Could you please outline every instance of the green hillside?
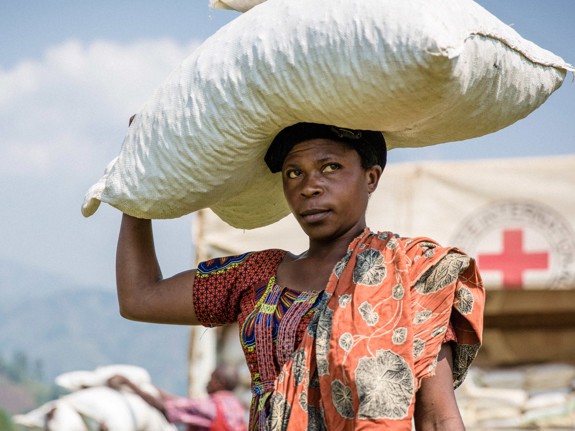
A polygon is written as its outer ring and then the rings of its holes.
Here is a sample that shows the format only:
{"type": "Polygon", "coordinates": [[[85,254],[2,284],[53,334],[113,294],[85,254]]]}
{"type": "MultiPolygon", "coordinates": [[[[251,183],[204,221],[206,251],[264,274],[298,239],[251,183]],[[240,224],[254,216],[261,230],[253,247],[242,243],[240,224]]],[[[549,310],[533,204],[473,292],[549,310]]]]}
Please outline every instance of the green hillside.
{"type": "MultiPolygon", "coordinates": [[[[78,286],[52,275],[38,274],[31,270],[24,275],[12,276],[9,265],[0,265],[0,293],[5,300],[0,307],[0,357],[11,358],[21,353],[32,362],[37,378],[48,386],[59,373],[76,370],[91,370],[99,366],[117,363],[138,365],[147,369],[156,385],[176,393],[185,394],[187,378],[187,356],[188,328],[180,326],[145,324],[126,320],[119,315],[115,291],[78,286]]],[[[0,380],[0,392],[6,392],[7,382],[0,380]]]]}

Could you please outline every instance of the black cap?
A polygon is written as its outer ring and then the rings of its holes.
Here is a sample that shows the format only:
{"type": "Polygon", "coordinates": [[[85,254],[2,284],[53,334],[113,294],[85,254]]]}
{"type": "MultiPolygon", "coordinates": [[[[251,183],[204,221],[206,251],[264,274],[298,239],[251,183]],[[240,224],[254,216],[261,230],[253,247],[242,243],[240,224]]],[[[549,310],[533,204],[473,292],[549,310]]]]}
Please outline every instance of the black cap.
{"type": "Polygon", "coordinates": [[[387,150],[385,141],[382,133],[377,131],[360,130],[341,128],[334,126],[312,123],[297,123],[297,124],[284,128],[273,140],[264,158],[265,162],[272,173],[281,171],[284,160],[287,155],[295,145],[307,140],[318,139],[329,139],[334,141],[346,143],[355,149],[361,157],[364,167],[379,165],[384,169],[387,157],[387,150]]]}

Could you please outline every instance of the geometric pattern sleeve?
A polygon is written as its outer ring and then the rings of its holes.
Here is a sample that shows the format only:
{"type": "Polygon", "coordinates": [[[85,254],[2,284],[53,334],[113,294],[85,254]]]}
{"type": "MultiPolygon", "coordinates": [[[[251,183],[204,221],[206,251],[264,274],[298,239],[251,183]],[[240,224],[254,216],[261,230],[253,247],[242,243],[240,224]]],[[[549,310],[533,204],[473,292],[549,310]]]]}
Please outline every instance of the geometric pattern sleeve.
{"type": "Polygon", "coordinates": [[[253,285],[262,280],[269,280],[275,271],[285,252],[281,250],[265,250],[260,252],[251,252],[233,256],[212,259],[199,264],[196,270],[193,288],[193,296],[194,310],[198,319],[202,325],[210,327],[224,325],[236,322],[241,311],[241,304],[247,295],[253,295],[253,285]]]}

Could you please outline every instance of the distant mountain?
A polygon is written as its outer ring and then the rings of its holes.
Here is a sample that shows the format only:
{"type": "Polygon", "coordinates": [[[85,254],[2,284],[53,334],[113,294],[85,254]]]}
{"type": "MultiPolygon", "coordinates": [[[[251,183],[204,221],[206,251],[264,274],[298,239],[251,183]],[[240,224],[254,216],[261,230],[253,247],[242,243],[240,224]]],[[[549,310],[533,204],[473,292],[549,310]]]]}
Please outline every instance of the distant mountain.
{"type": "Polygon", "coordinates": [[[56,274],[50,272],[27,266],[23,264],[5,259],[0,259],[0,293],[2,300],[0,303],[0,311],[3,306],[11,306],[17,303],[48,295],[60,290],[82,287],[88,286],[79,286],[74,282],[56,274]]]}
{"type": "Polygon", "coordinates": [[[147,369],[156,385],[173,392],[185,394],[187,379],[187,348],[189,328],[180,326],[147,324],[128,321],[120,316],[115,292],[102,289],[80,286],[52,274],[28,269],[20,265],[0,260],[0,353],[6,358],[17,352],[25,352],[29,360],[41,360],[44,378],[48,383],[59,373],[76,370],[92,370],[98,366],[119,363],[138,365],[147,369]]]}

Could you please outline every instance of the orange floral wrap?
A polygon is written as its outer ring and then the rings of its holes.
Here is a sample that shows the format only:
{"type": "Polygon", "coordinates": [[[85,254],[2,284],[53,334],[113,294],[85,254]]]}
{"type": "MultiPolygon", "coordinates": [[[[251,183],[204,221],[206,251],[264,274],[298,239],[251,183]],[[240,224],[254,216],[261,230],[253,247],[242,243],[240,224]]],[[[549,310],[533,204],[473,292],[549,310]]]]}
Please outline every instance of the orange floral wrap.
{"type": "Polygon", "coordinates": [[[276,382],[276,388],[270,400],[270,413],[266,428],[272,430],[366,430],[377,429],[411,431],[416,393],[423,378],[433,375],[439,351],[450,322],[458,339],[454,351],[454,386],[461,383],[480,346],[483,321],[484,289],[473,259],[454,248],[443,248],[428,238],[404,239],[387,232],[375,234],[367,229],[350,244],[347,255],[336,265],[329,279],[322,306],[317,311],[300,345],[283,368],[276,382]]]}

